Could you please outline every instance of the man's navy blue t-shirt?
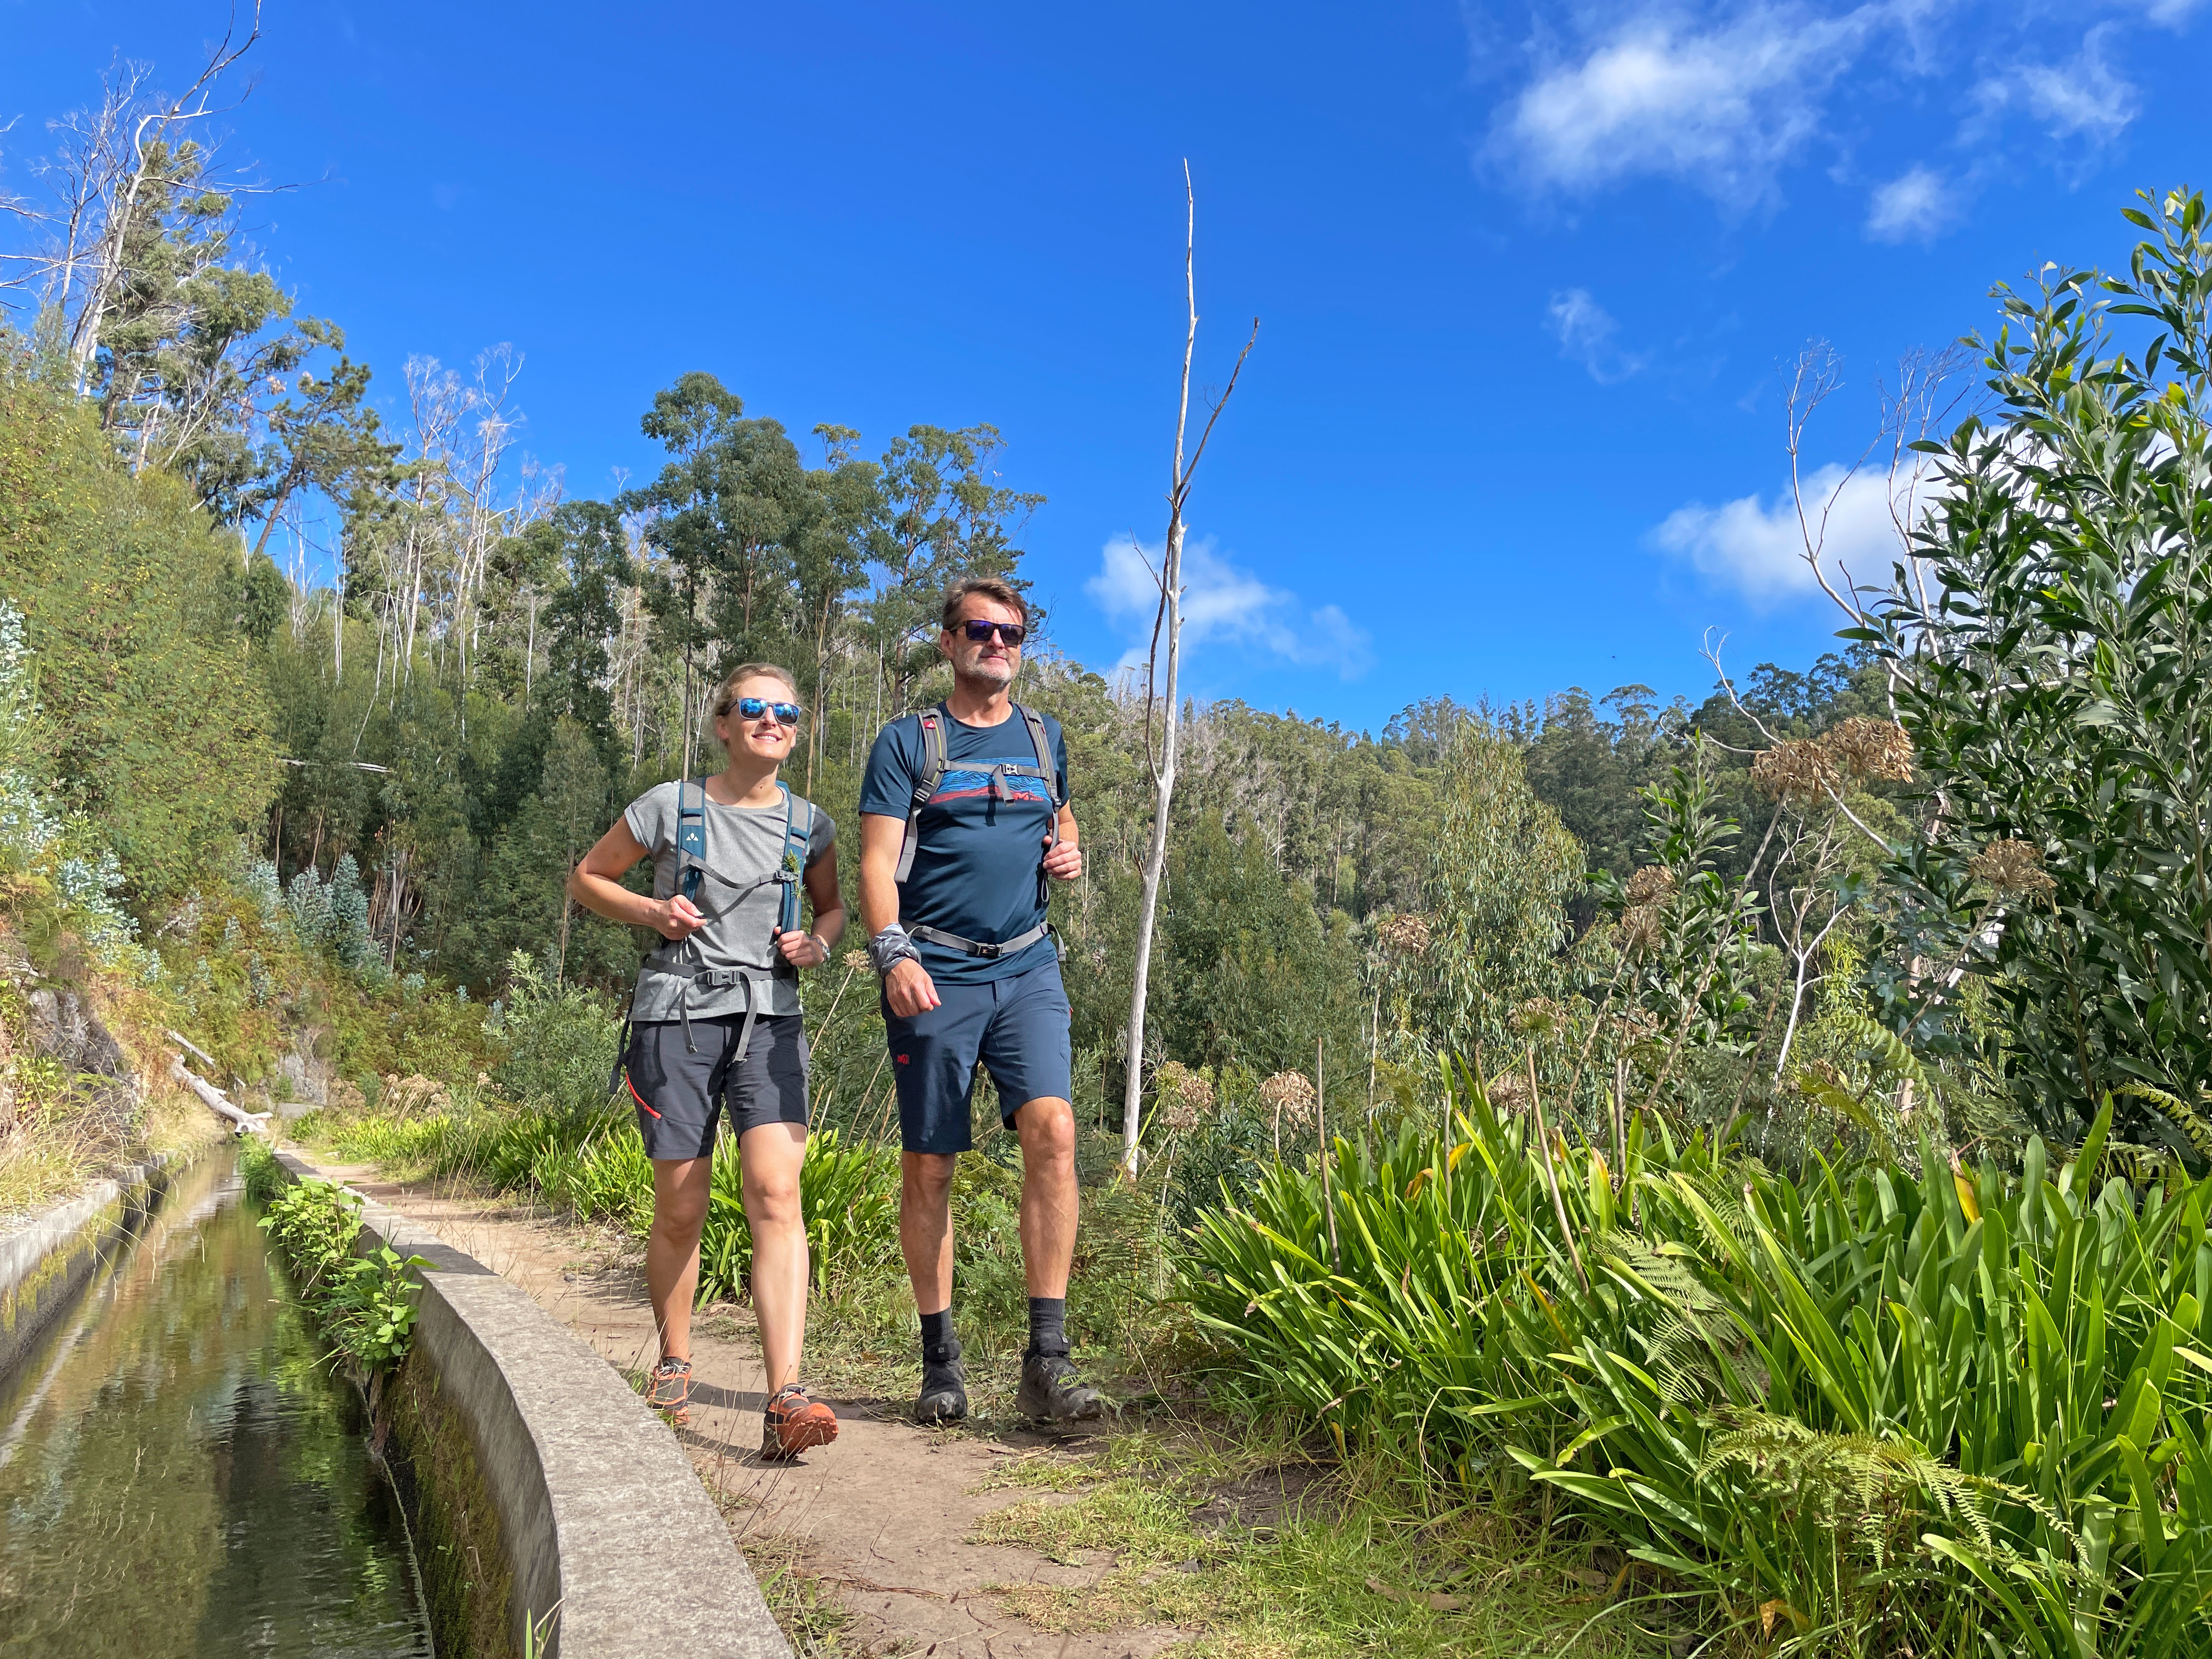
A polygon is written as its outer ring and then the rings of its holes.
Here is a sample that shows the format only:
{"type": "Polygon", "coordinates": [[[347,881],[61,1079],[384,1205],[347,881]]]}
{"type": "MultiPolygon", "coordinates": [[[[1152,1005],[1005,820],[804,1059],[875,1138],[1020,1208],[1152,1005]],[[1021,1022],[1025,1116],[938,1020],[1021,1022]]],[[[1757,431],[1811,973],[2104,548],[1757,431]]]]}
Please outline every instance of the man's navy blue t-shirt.
{"type": "MultiPolygon", "coordinates": [[[[900,921],[908,929],[921,924],[976,942],[993,943],[1017,937],[1044,921],[1037,878],[1054,808],[1040,779],[1006,777],[1006,800],[992,799],[988,768],[998,763],[1036,767],[1036,757],[1024,721],[1016,711],[998,726],[977,728],[945,716],[948,768],[920,817],[915,856],[908,879],[900,885],[900,921]]],[[[928,769],[928,751],[918,714],[888,723],[872,745],[862,785],[860,812],[906,819],[914,789],[928,769]]],[[[1009,957],[975,957],[925,940],[915,941],[926,969],[939,983],[982,983],[1024,971],[1056,949],[1048,936],[1009,957]]],[[[1060,726],[1050,715],[1042,715],[1061,798],[1066,799],[1066,761],[1060,726]]]]}

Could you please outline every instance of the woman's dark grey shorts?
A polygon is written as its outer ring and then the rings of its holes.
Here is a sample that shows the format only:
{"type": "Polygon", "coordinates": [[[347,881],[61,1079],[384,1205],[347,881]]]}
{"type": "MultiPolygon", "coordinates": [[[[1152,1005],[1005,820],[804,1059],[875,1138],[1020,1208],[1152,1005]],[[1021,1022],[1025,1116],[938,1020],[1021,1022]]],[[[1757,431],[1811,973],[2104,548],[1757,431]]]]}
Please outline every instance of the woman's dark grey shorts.
{"type": "Polygon", "coordinates": [[[726,1109],[736,1135],[771,1122],[807,1125],[809,1052],[801,1015],[762,1016],[755,1021],[746,1056],[740,1061],[734,1055],[744,1020],[741,1015],[691,1019],[690,1051],[683,1022],[638,1022],[632,1028],[624,1073],[649,1159],[686,1159],[712,1155],[720,1117],[726,1109]]]}

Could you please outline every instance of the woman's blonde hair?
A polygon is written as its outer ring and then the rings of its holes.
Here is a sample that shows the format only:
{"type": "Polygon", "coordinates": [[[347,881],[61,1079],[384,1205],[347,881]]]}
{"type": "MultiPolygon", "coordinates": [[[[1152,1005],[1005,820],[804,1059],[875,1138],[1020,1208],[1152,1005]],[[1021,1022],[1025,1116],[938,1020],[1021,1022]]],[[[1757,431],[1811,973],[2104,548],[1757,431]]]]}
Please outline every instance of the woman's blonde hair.
{"type": "Polygon", "coordinates": [[[745,681],[758,678],[769,678],[778,680],[789,689],[793,702],[799,700],[799,688],[793,672],[781,665],[767,662],[751,662],[740,665],[728,675],[714,700],[713,711],[717,718],[726,717],[737,698],[737,688],[745,681]]]}

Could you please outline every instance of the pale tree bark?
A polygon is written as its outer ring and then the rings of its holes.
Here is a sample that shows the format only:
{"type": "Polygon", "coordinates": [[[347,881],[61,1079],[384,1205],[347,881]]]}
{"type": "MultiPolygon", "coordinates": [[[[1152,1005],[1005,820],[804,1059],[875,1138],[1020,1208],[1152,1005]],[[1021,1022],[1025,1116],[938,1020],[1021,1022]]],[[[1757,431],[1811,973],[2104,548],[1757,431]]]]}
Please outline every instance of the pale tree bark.
{"type": "Polygon", "coordinates": [[[1144,1042],[1154,925],[1166,859],[1178,751],[1182,578],[1186,504],[1193,476],[1215,423],[1233,392],[1243,363],[1256,340],[1257,319],[1218,401],[1214,403],[1195,448],[1185,455],[1192,366],[1199,320],[1194,295],[1194,193],[1186,161],[1187,228],[1185,271],[1188,322],[1168,501],[1170,514],[1158,577],[1161,593],[1146,679],[1146,752],[1154,786],[1154,815],[1149,847],[1142,868],[1142,890],[1127,1040],[1123,1134],[1123,1169],[1131,1177],[1136,1173],[1144,1077],[1144,1042]],[[1163,738],[1156,756],[1150,739],[1151,716],[1162,641],[1166,649],[1163,738]]]}

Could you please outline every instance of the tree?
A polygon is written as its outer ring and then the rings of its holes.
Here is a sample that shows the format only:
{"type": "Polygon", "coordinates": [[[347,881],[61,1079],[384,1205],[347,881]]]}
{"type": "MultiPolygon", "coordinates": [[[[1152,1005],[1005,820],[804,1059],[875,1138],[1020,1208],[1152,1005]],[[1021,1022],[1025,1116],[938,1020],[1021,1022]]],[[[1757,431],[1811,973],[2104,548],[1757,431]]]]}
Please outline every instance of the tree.
{"type": "Polygon", "coordinates": [[[2021,1104],[2045,1130],[2069,1133],[2089,1123],[2107,1091],[2121,1095],[2122,1121],[2195,1116],[2212,1109],[2212,455],[2205,412],[2212,393],[2212,256],[2203,196],[2176,191],[2126,216],[2146,232],[2123,276],[2049,268],[2034,290],[1998,289],[2006,321],[1980,351],[1994,407],[1924,447],[1936,478],[1891,588],[1856,633],[1893,665],[1899,718],[1913,738],[1933,813],[1926,835],[1899,848],[1894,866],[1908,896],[1894,920],[1898,958],[1881,988],[1893,1024],[1923,1040],[1956,1034],[1952,987],[1960,969],[1985,976],[2009,1016],[2005,1060],[2021,1104]],[[2132,354],[2114,337],[2119,319],[2146,320],[2151,338],[2132,354]]]}
{"type": "Polygon", "coordinates": [[[343,333],[332,325],[309,318],[298,325],[301,339],[339,354],[336,364],[324,377],[301,373],[289,400],[272,408],[266,417],[270,438],[258,476],[239,491],[235,515],[241,522],[258,519],[262,526],[253,551],[262,554],[289,505],[304,492],[315,492],[337,502],[357,488],[388,489],[398,482],[393,465],[401,446],[383,441],[378,416],[365,402],[371,371],[343,356],[343,333]]]}
{"type": "Polygon", "coordinates": [[[1559,997],[1567,981],[1561,951],[1567,938],[1567,905],[1583,881],[1583,851],[1553,809],[1535,796],[1516,746],[1493,726],[1468,720],[1460,725],[1443,760],[1442,807],[1423,896],[1432,920],[1424,1021],[1443,1049],[1493,1071],[1514,1061],[1518,1051],[1516,1014],[1526,1001],[1559,997]]]}
{"type": "Polygon", "coordinates": [[[1187,234],[1185,270],[1188,322],[1169,492],[1169,521],[1158,579],[1161,598],[1146,680],[1146,752],[1152,769],[1154,800],[1151,842],[1145,862],[1127,1036],[1127,1064],[1124,1086],[1123,1168],[1133,1179],[1136,1172],[1142,1095],[1148,977],[1160,885],[1166,866],[1170,822],[1175,787],[1179,726],[1178,678],[1181,651],[1184,511],[1194,473],[1256,337],[1258,320],[1187,460],[1185,452],[1191,373],[1199,320],[1194,295],[1194,197],[1186,161],[1187,234]],[[1152,754],[1151,728],[1154,678],[1164,637],[1166,649],[1162,738],[1157,760],[1152,754]]]}
{"type": "MultiPolygon", "coordinates": [[[[1005,442],[995,427],[981,424],[957,431],[917,424],[888,447],[877,471],[878,511],[866,538],[867,554],[886,573],[868,608],[871,629],[889,685],[890,714],[904,710],[912,682],[938,662],[934,647],[943,592],[959,576],[1000,576],[1025,589],[1015,569],[1022,555],[1012,538],[1045,497],[998,486],[986,464],[1005,442]]],[[[1032,611],[1031,627],[1042,622],[1042,611],[1032,611]]]]}

